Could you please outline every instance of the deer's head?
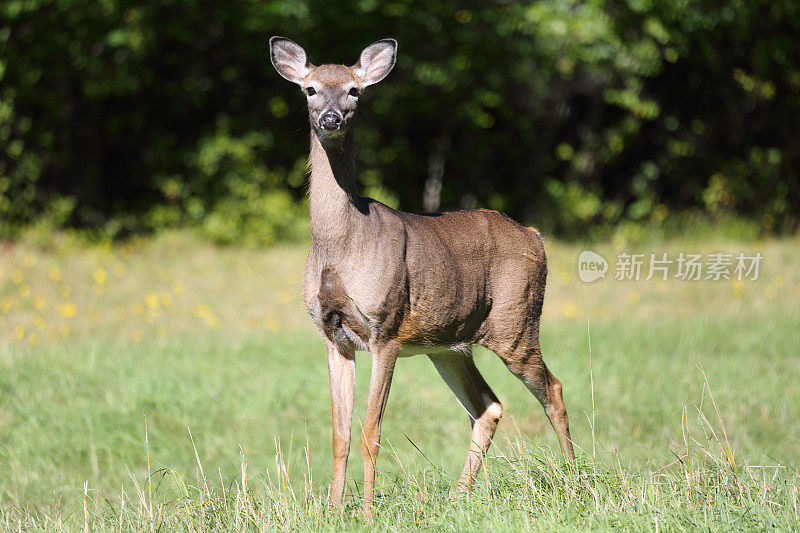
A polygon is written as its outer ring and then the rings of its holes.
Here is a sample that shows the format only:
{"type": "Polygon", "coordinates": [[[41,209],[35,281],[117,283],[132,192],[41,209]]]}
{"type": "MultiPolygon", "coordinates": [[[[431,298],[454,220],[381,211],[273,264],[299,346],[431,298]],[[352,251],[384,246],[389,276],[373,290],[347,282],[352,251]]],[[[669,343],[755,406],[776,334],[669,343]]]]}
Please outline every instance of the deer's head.
{"type": "Polygon", "coordinates": [[[270,55],[272,64],[282,77],[299,85],[306,96],[311,126],[322,139],[341,136],[349,127],[358,105],[359,98],[364,88],[380,81],[389,74],[395,63],[397,43],[394,39],[383,39],[372,44],[363,50],[357,63],[351,67],[343,65],[327,64],[316,67],[310,63],[303,48],[288,38],[275,36],[270,39],[270,55]]]}

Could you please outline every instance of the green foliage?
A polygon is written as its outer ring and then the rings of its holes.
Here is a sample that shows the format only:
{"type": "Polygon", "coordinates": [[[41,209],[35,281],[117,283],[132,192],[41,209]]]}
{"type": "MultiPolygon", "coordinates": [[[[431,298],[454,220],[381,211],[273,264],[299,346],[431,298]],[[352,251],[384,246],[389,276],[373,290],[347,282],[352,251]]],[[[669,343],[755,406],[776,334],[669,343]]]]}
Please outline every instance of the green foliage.
{"type": "Polygon", "coordinates": [[[381,86],[365,94],[357,136],[358,178],[364,192],[407,210],[419,210],[433,159],[445,160],[440,202],[442,210],[485,205],[562,234],[575,235],[624,220],[656,224],[684,210],[702,210],[711,218],[745,216],[767,231],[797,230],[800,213],[800,141],[790,118],[800,113],[800,64],[795,49],[800,26],[800,7],[792,0],[717,3],[656,0],[547,0],[531,3],[476,2],[457,7],[448,2],[384,1],[315,2],[311,0],[151,3],[122,0],[88,3],[71,0],[4,1],[0,16],[0,235],[15,236],[22,226],[41,219],[54,226],[100,227],[111,236],[183,225],[196,227],[215,241],[266,243],[295,236],[304,211],[303,164],[308,150],[303,100],[268,64],[266,42],[271,34],[287,35],[305,46],[313,62],[354,62],[362,46],[388,34],[400,40],[398,67],[381,86]]]}
{"type": "Polygon", "coordinates": [[[287,191],[287,183],[302,183],[304,169],[301,162],[288,172],[283,169],[270,170],[263,163],[266,151],[273,143],[272,135],[253,131],[235,139],[228,132],[227,121],[222,121],[217,130],[208,136],[201,138],[188,166],[188,179],[181,179],[180,175],[163,178],[160,183],[160,189],[166,200],[172,204],[169,208],[157,203],[150,211],[149,222],[153,229],[177,224],[183,217],[201,226],[202,232],[214,242],[223,243],[243,242],[256,245],[270,244],[278,239],[293,240],[303,234],[306,223],[306,213],[287,191]]]}

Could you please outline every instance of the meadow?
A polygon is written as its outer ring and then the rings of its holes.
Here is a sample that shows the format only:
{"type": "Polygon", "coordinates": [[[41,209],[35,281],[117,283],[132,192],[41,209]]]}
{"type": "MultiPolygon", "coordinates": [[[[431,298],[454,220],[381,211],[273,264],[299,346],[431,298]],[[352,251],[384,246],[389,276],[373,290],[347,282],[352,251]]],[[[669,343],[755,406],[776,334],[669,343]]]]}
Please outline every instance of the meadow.
{"type": "MultiPolygon", "coordinates": [[[[345,509],[341,514],[325,508],[331,470],[329,393],[324,345],[299,304],[305,244],[280,245],[265,249],[210,246],[182,232],[117,244],[86,244],[65,233],[42,245],[0,242],[0,528],[69,530],[370,529],[360,513],[361,461],[358,438],[369,379],[369,355],[358,354],[355,425],[345,509]]],[[[493,354],[478,349],[476,362],[506,409],[481,477],[469,498],[454,493],[469,438],[468,417],[424,356],[399,361],[384,422],[375,527],[379,529],[526,530],[797,529],[800,525],[800,431],[800,356],[800,242],[796,239],[736,240],[711,232],[700,237],[580,244],[547,239],[550,268],[542,327],[542,345],[546,363],[561,381],[579,458],[575,466],[560,459],[556,437],[538,403],[493,354]],[[672,266],[667,279],[616,280],[614,260],[621,252],[677,256],[682,253],[762,254],[758,279],[680,280],[672,266]],[[584,248],[596,251],[611,262],[605,278],[588,284],[578,280],[577,260],[584,248]]]]}

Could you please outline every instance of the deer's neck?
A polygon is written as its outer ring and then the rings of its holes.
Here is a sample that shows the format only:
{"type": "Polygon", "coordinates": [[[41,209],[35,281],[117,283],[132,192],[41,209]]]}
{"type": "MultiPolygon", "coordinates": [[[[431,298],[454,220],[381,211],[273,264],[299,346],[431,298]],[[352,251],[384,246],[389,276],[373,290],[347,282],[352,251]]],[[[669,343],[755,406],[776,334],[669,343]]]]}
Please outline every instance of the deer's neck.
{"type": "Polygon", "coordinates": [[[355,191],[353,132],[351,128],[341,139],[327,140],[324,144],[312,127],[310,158],[311,173],[310,184],[310,220],[312,240],[323,247],[341,246],[349,242],[354,226],[361,215],[362,201],[355,191]]]}

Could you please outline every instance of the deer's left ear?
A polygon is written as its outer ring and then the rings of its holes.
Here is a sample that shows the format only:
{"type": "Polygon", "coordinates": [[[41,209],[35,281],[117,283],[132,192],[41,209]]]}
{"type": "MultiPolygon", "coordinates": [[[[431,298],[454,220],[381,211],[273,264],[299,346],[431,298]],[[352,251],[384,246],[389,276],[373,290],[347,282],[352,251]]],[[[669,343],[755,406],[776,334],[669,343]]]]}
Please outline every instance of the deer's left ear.
{"type": "Polygon", "coordinates": [[[397,46],[397,42],[393,39],[383,39],[372,44],[363,50],[358,61],[352,68],[361,80],[364,87],[377,83],[387,76],[395,65],[397,46]]]}

